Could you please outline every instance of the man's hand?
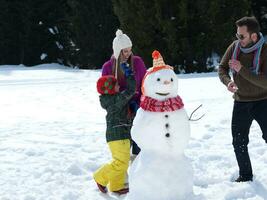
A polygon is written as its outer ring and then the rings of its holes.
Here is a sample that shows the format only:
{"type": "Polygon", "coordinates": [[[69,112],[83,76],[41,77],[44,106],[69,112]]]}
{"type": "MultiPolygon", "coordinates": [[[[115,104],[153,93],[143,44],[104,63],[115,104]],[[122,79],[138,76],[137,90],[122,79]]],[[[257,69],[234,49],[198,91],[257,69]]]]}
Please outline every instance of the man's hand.
{"type": "Polygon", "coordinates": [[[233,59],[229,60],[229,64],[228,62],[230,68],[234,70],[235,72],[239,72],[242,67],[241,63],[240,62],[240,61],[233,59]]]}
{"type": "Polygon", "coordinates": [[[237,85],[232,81],[228,83],[230,84],[227,85],[227,88],[230,92],[235,93],[238,89],[237,85]]]}

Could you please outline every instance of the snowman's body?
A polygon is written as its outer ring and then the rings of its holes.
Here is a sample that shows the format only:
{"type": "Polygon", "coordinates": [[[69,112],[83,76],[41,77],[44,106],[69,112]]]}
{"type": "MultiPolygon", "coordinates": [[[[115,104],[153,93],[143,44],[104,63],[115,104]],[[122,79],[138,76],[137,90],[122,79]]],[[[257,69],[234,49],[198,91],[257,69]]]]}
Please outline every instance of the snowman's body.
{"type": "MultiPolygon", "coordinates": [[[[183,107],[172,111],[158,112],[152,112],[139,108],[135,117],[131,131],[132,138],[138,145],[141,149],[141,151],[132,165],[129,171],[129,184],[130,192],[128,195],[128,200],[179,200],[190,199],[193,192],[193,175],[192,168],[189,161],[184,155],[184,151],[188,143],[190,136],[190,126],[187,114],[183,107]]],[[[178,82],[177,77],[172,69],[162,69],[147,76],[144,81],[144,86],[145,94],[154,99],[161,101],[178,96],[178,82]]]]}

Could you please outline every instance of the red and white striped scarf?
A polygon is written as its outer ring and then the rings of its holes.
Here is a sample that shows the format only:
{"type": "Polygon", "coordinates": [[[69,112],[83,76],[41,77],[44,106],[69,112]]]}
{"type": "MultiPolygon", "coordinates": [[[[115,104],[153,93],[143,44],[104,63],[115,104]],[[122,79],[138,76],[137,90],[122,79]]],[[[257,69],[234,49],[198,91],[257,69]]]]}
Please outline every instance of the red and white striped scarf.
{"type": "Polygon", "coordinates": [[[140,107],[146,111],[157,112],[165,112],[174,111],[180,109],[184,107],[184,105],[180,96],[175,97],[166,99],[167,100],[161,101],[157,100],[147,96],[141,96],[141,98],[140,107]]]}

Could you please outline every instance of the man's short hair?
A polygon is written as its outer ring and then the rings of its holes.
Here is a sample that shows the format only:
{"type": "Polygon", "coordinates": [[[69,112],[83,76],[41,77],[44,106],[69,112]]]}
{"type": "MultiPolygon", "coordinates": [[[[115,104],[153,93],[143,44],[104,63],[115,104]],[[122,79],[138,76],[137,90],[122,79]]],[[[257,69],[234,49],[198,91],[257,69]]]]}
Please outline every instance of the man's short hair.
{"type": "Polygon", "coordinates": [[[254,16],[252,17],[248,17],[246,16],[236,21],[235,23],[237,27],[246,26],[247,28],[247,30],[250,34],[255,33],[259,34],[260,30],[260,26],[257,20],[254,16]]]}

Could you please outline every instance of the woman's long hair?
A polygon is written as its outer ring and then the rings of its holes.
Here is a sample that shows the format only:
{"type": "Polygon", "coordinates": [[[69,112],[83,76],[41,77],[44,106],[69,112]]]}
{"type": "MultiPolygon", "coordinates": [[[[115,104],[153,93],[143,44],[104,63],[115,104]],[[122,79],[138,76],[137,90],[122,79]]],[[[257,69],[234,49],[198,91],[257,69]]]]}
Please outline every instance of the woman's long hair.
{"type": "MultiPolygon", "coordinates": [[[[122,57],[122,56],[121,52],[118,58],[119,59],[114,59],[113,65],[112,68],[112,73],[115,77],[119,81],[123,79],[124,79],[124,73],[120,65],[122,57]]],[[[130,66],[130,67],[134,73],[133,60],[133,52],[129,57],[127,61],[127,62],[130,66]]]]}

